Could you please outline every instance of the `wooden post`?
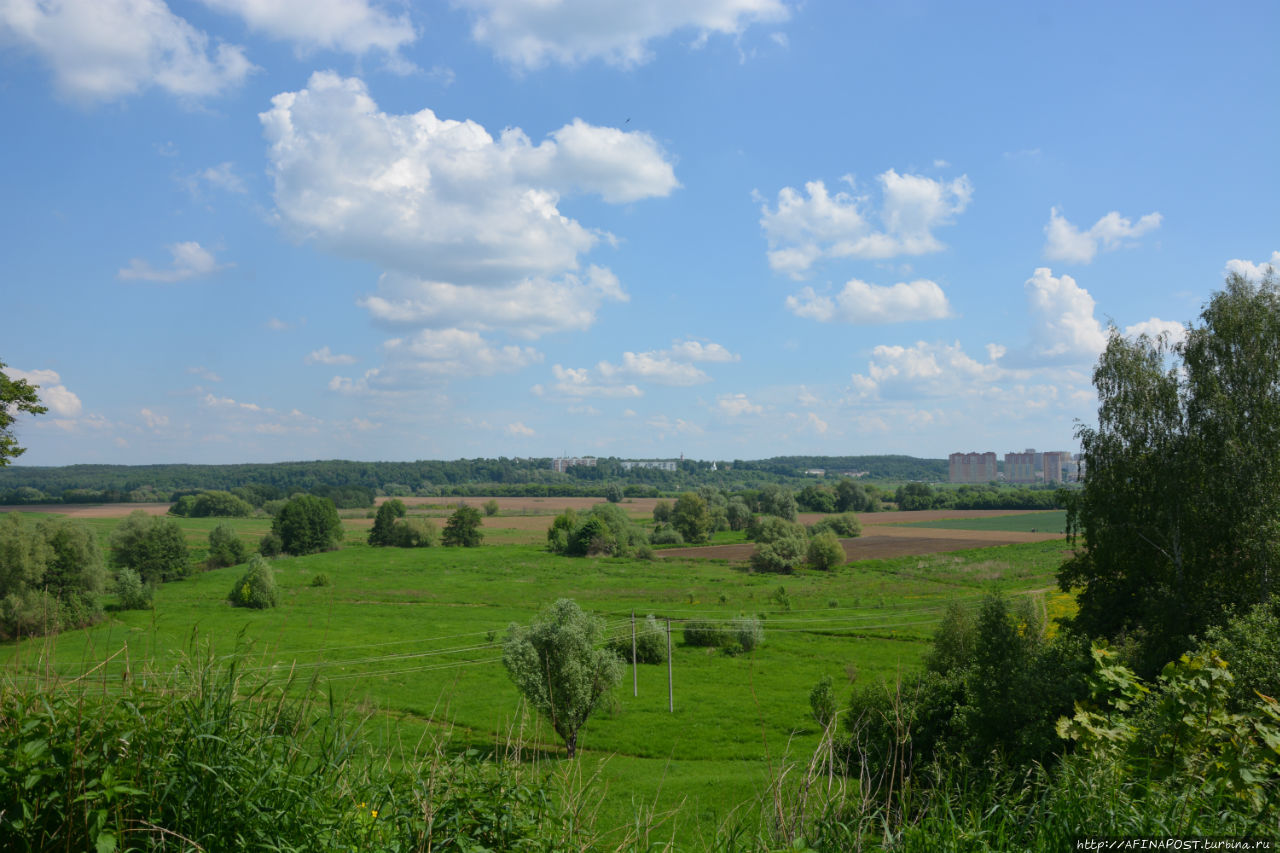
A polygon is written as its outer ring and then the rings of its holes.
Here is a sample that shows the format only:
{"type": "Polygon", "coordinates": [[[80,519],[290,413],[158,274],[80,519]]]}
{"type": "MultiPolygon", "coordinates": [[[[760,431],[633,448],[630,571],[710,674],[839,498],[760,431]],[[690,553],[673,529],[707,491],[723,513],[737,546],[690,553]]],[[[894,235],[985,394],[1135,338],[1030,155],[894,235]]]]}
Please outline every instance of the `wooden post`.
{"type": "Polygon", "coordinates": [[[636,635],[635,613],[633,609],[631,616],[632,640],[633,664],[633,697],[638,696],[637,650],[636,635]]]}
{"type": "Polygon", "coordinates": [[[672,646],[671,637],[670,620],[668,617],[666,621],[667,634],[668,656],[668,671],[669,693],[669,712],[673,714],[674,708],[672,670],[672,646]]]}

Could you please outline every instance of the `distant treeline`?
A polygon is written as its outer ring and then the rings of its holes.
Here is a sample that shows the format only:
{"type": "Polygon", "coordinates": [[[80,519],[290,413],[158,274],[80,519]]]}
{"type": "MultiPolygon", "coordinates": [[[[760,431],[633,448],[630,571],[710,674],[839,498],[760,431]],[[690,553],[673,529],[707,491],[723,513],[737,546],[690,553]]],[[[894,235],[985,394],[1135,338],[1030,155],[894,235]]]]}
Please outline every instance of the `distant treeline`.
{"type": "Polygon", "coordinates": [[[638,467],[624,470],[621,458],[601,457],[595,466],[576,466],[563,473],[551,471],[551,458],[511,458],[401,462],[357,462],[340,460],[227,465],[77,465],[58,467],[10,466],[0,469],[0,504],[135,502],[167,501],[206,490],[233,492],[246,487],[268,489],[282,497],[295,492],[326,494],[337,490],[349,505],[368,505],[352,497],[356,490],[369,495],[420,496],[603,497],[608,483],[622,484],[628,498],[677,493],[706,485],[731,490],[760,487],[772,483],[798,488],[816,479],[805,470],[824,470],[828,482],[846,473],[863,473],[867,479],[940,482],[947,478],[947,460],[894,456],[860,456],[852,457],[783,457],[751,461],[680,460],[675,471],[638,467]]]}
{"type": "Polygon", "coordinates": [[[1051,485],[1028,488],[986,485],[963,485],[955,489],[935,489],[924,483],[908,483],[898,488],[894,498],[900,510],[959,509],[971,510],[986,509],[1009,509],[1044,510],[1064,508],[1066,499],[1062,490],[1051,485]]]}

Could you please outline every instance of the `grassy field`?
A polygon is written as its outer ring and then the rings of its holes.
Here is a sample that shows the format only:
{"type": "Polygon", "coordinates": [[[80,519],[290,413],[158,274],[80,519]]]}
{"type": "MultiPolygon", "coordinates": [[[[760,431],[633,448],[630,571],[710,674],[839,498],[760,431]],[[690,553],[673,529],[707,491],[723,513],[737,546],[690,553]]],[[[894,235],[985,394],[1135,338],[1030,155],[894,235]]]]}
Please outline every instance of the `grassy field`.
{"type": "Polygon", "coordinates": [[[1037,512],[981,518],[951,519],[943,519],[932,521],[912,522],[901,526],[947,529],[987,531],[1038,532],[1066,533],[1066,510],[1052,510],[1042,512],[1037,512]]]}
{"type": "MultiPolygon", "coordinates": [[[[246,676],[310,682],[370,716],[369,729],[391,749],[415,742],[426,728],[451,727],[458,747],[490,748],[521,720],[521,701],[500,663],[500,643],[508,623],[528,623],[542,606],[565,596],[603,617],[615,636],[629,636],[630,613],[672,620],[675,712],[668,712],[667,668],[641,665],[634,696],[630,667],[607,707],[588,722],[579,744],[590,771],[598,766],[607,786],[600,823],[629,826],[640,802],[660,810],[683,806],[672,832],[689,843],[707,835],[736,808],[753,801],[786,754],[805,759],[819,740],[806,700],[811,686],[828,674],[846,695],[852,683],[876,683],[918,665],[940,615],[952,600],[975,600],[991,587],[1043,597],[1065,552],[1065,542],[1055,541],[850,564],[830,573],[808,572],[787,576],[757,575],[719,561],[666,559],[660,561],[558,558],[528,541],[544,538],[523,516],[507,528],[501,515],[486,521],[486,545],[476,549],[374,549],[364,544],[365,517],[344,519],[349,535],[340,551],[274,561],[283,604],[272,611],[250,612],[229,607],[225,599],[241,568],[208,571],[158,589],[154,612],[111,612],[99,626],[46,640],[0,645],[0,661],[14,678],[40,671],[89,677],[109,689],[143,658],[162,668],[177,666],[196,637],[226,655],[244,649],[246,676]],[[689,619],[727,619],[753,613],[765,620],[765,642],[755,653],[736,656],[681,644],[680,624],[689,619]],[[318,572],[332,579],[329,587],[310,586],[318,572]]],[[[209,529],[229,522],[251,543],[270,528],[267,519],[214,520],[180,520],[196,558],[202,558],[209,529]]],[[[103,541],[119,519],[90,519],[103,541]]],[[[543,728],[534,737],[551,754],[561,747],[543,728]]]]}

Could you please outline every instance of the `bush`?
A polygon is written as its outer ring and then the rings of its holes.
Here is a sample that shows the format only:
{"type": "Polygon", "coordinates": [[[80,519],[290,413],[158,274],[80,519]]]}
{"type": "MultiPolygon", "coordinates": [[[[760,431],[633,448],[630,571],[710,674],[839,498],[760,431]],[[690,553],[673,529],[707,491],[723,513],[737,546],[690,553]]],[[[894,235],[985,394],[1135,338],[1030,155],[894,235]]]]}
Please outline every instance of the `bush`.
{"type": "Polygon", "coordinates": [[[684,544],[684,538],[681,533],[669,524],[659,524],[652,532],[650,536],[650,542],[654,545],[663,545],[684,544]]]}
{"type": "Polygon", "coordinates": [[[1207,631],[1204,638],[1193,651],[1194,654],[1213,651],[1230,663],[1232,678],[1229,694],[1229,703],[1233,709],[1240,710],[1255,705],[1258,693],[1280,699],[1280,597],[1273,596],[1269,601],[1260,604],[1207,631]]]}
{"type": "Polygon", "coordinates": [[[582,515],[568,510],[555,518],[547,533],[549,550],[569,556],[581,556],[602,554],[621,557],[630,555],[637,546],[645,543],[645,532],[629,518],[624,510],[614,504],[598,504],[582,515]]]}
{"type": "Polygon", "coordinates": [[[241,564],[248,558],[248,550],[238,533],[230,525],[220,524],[209,533],[209,552],[206,562],[207,568],[212,569],[241,564]]]}
{"type": "Polygon", "coordinates": [[[760,572],[791,573],[805,562],[808,554],[808,543],[800,533],[792,533],[772,541],[758,545],[750,560],[751,569],[760,572]]]}
{"type": "Polygon", "coordinates": [[[684,643],[691,646],[719,648],[732,654],[740,651],[751,652],[764,642],[763,627],[757,617],[740,617],[734,620],[723,622],[696,620],[685,623],[683,630],[684,643]]]}
{"type": "Polygon", "coordinates": [[[759,619],[755,617],[742,617],[734,621],[731,629],[733,638],[742,651],[749,653],[753,651],[763,643],[764,639],[763,627],[759,619]]]}
{"type": "Polygon", "coordinates": [[[271,558],[279,556],[283,550],[283,543],[279,536],[274,533],[269,532],[260,539],[258,553],[264,557],[271,558]]]}
{"type": "Polygon", "coordinates": [[[131,569],[122,567],[117,574],[115,581],[115,589],[121,610],[146,610],[153,608],[153,586],[144,583],[139,575],[131,569]]]}
{"type": "MultiPolygon", "coordinates": [[[[667,661],[667,637],[665,627],[658,622],[654,615],[650,614],[636,627],[635,648],[635,661],[641,664],[659,664],[667,661]]],[[[616,637],[610,641],[609,648],[627,663],[632,662],[632,638],[629,630],[624,636],[616,637]]]]}
{"type": "Polygon", "coordinates": [[[376,547],[394,545],[394,528],[397,520],[406,517],[407,510],[404,503],[398,499],[390,499],[382,503],[378,508],[375,515],[375,521],[368,536],[368,543],[376,547]]]}
{"type": "Polygon", "coordinates": [[[823,518],[809,528],[811,534],[827,530],[842,538],[853,538],[861,535],[861,525],[854,513],[844,513],[823,518]]]}
{"type": "Polygon", "coordinates": [[[827,571],[846,563],[846,555],[843,547],[834,533],[829,530],[824,530],[810,540],[807,551],[807,562],[810,567],[818,570],[827,571]]]}
{"type": "Polygon", "coordinates": [[[231,589],[228,599],[233,606],[260,609],[276,607],[279,600],[279,593],[270,564],[260,556],[256,555],[251,559],[248,569],[231,589]]]}
{"type": "Polygon", "coordinates": [[[328,575],[324,573],[318,573],[312,577],[309,585],[312,587],[327,587],[331,585],[331,581],[328,575]]]}
{"type": "Polygon", "coordinates": [[[492,499],[483,502],[482,507],[485,515],[490,517],[498,515],[499,510],[499,505],[497,501],[492,499]]]}
{"type": "Polygon", "coordinates": [[[624,494],[622,487],[616,483],[610,483],[605,490],[605,497],[608,502],[613,503],[618,503],[623,500],[624,494]]]}
{"type": "Polygon", "coordinates": [[[391,545],[402,548],[414,548],[431,547],[437,544],[439,537],[439,531],[433,522],[424,518],[411,518],[400,521],[393,526],[391,545]]]}
{"type": "Polygon", "coordinates": [[[146,583],[154,584],[186,577],[191,569],[185,538],[180,527],[171,519],[149,516],[142,509],[132,513],[117,526],[110,539],[112,550],[111,561],[114,566],[131,569],[137,572],[146,583]]]}
{"type": "Polygon", "coordinates": [[[728,642],[729,634],[722,623],[706,621],[694,620],[685,623],[683,627],[683,640],[686,645],[700,647],[719,647],[724,645],[728,642]]]}
{"type": "Polygon", "coordinates": [[[284,552],[297,556],[335,549],[343,537],[342,524],[333,501],[312,495],[300,495],[290,499],[273,521],[272,532],[278,536],[284,552]]]}

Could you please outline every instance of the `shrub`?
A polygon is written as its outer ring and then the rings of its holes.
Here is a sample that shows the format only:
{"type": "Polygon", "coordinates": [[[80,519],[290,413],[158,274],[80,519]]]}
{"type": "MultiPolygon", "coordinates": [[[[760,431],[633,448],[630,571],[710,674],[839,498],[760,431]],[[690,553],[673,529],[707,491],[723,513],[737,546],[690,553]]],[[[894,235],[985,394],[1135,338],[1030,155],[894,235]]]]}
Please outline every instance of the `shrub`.
{"type": "MultiPolygon", "coordinates": [[[[659,664],[667,661],[667,637],[665,627],[658,623],[654,615],[650,614],[636,627],[635,648],[635,659],[638,664],[659,664]]],[[[632,662],[632,638],[629,630],[624,636],[615,637],[608,646],[626,662],[632,662]]]]}
{"type": "Polygon", "coordinates": [[[757,617],[740,617],[734,621],[721,622],[701,620],[695,620],[685,623],[683,630],[684,643],[691,646],[721,648],[730,653],[740,651],[751,652],[763,642],[763,627],[757,617]]]}
{"type": "Polygon", "coordinates": [[[791,573],[805,562],[808,552],[808,543],[801,533],[791,533],[773,541],[758,545],[750,560],[751,569],[761,572],[791,573]]]}
{"type": "Polygon", "coordinates": [[[618,503],[622,501],[624,494],[622,487],[616,483],[610,483],[605,490],[605,497],[608,502],[613,503],[618,503]]]}
{"type": "Polygon", "coordinates": [[[220,524],[209,533],[209,552],[206,562],[207,568],[212,569],[236,565],[245,562],[248,556],[248,549],[236,531],[230,525],[220,524]]]}
{"type": "Polygon", "coordinates": [[[233,606],[257,609],[264,609],[278,606],[279,593],[270,564],[262,556],[255,555],[251,560],[248,568],[232,588],[227,598],[233,606]]]}
{"type": "Polygon", "coordinates": [[[485,515],[490,517],[498,515],[499,510],[499,503],[494,499],[490,499],[481,504],[485,515]]]}
{"type": "Polygon", "coordinates": [[[652,532],[650,536],[650,543],[656,545],[684,544],[684,538],[681,533],[669,524],[659,524],[652,532]]]}
{"type": "Polygon", "coordinates": [[[834,533],[829,530],[824,530],[809,541],[807,552],[807,561],[809,566],[817,570],[828,571],[846,562],[846,555],[842,545],[834,533]]]}
{"type": "Polygon", "coordinates": [[[412,548],[431,547],[437,544],[439,537],[439,531],[435,524],[427,518],[409,518],[396,523],[392,532],[392,544],[397,547],[406,548],[412,548]]]}
{"type": "Polygon", "coordinates": [[[811,534],[827,530],[842,538],[853,538],[861,535],[861,525],[854,513],[843,513],[822,519],[809,528],[811,534]]]}
{"type": "Polygon", "coordinates": [[[312,587],[327,587],[331,585],[331,581],[328,575],[324,573],[318,573],[312,577],[309,585],[312,587]]]}
{"type": "Polygon", "coordinates": [[[645,542],[645,532],[629,518],[624,510],[614,504],[598,504],[582,515],[567,510],[556,517],[547,533],[549,550],[569,556],[581,556],[601,554],[616,556],[628,556],[635,548],[645,542]]]}
{"type": "Polygon", "coordinates": [[[152,584],[186,577],[191,570],[185,538],[180,527],[172,520],[148,515],[143,511],[139,510],[132,513],[119,524],[111,535],[112,565],[133,569],[148,583],[152,584]]]}
{"type": "Polygon", "coordinates": [[[115,590],[122,610],[144,610],[153,608],[153,587],[143,582],[139,574],[128,568],[121,568],[115,577],[115,590]]]}
{"type": "Polygon", "coordinates": [[[283,543],[279,536],[274,533],[270,532],[263,536],[260,540],[258,552],[261,555],[268,558],[273,558],[280,555],[283,550],[283,543]]]}
{"type": "Polygon", "coordinates": [[[755,617],[743,617],[736,620],[732,626],[732,636],[742,651],[750,653],[763,643],[764,639],[763,627],[759,619],[755,617]]]}

